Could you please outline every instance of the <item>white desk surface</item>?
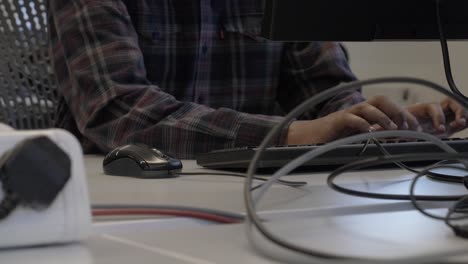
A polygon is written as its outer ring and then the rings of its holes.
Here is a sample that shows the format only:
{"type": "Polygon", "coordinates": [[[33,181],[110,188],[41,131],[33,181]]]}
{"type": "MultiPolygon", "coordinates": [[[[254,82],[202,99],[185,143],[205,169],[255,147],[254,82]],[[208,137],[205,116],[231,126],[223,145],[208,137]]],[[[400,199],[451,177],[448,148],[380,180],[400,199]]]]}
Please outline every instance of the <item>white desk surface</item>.
{"type": "MultiPolygon", "coordinates": [[[[321,217],[311,218],[296,217],[268,222],[267,227],[278,236],[299,245],[323,252],[355,257],[385,259],[393,259],[405,257],[412,257],[429,254],[444,253],[459,251],[468,253],[468,240],[455,237],[449,228],[442,222],[430,219],[414,211],[401,212],[380,213],[334,217],[321,217]]],[[[102,249],[104,244],[113,244],[124,249],[120,250],[117,256],[124,258],[134,250],[138,250],[142,253],[136,263],[152,263],[151,258],[160,260],[165,263],[278,263],[277,259],[273,260],[256,251],[249,242],[246,233],[246,227],[242,224],[237,225],[222,225],[198,227],[189,227],[171,231],[145,230],[136,231],[123,229],[110,233],[105,231],[97,233],[89,242],[91,254],[98,254],[97,250],[102,249]]],[[[266,250],[268,256],[288,256],[282,250],[257,237],[256,241],[257,246],[266,250]]],[[[468,256],[456,257],[462,263],[468,263],[468,256]]],[[[291,263],[285,259],[283,263],[291,263]]],[[[444,212],[439,209],[434,212],[444,212]]]]}
{"type": "MultiPolygon", "coordinates": [[[[271,220],[270,226],[283,237],[321,249],[339,248],[345,253],[386,258],[397,255],[407,255],[432,252],[436,249],[445,250],[452,248],[468,248],[468,243],[457,238],[441,223],[428,219],[413,211],[409,202],[375,200],[342,195],[328,188],[325,183],[327,173],[287,176],[288,180],[307,180],[309,185],[298,189],[277,185],[271,190],[260,207],[260,211],[271,220]],[[423,248],[416,243],[425,242],[423,248]]],[[[277,263],[253,250],[247,240],[244,225],[216,225],[202,221],[182,218],[157,219],[95,224],[94,235],[82,244],[22,250],[0,251],[0,260],[11,260],[10,263],[64,263],[63,259],[82,264],[161,263],[277,263]]],[[[243,179],[221,176],[182,176],[177,178],[152,180],[107,176],[102,173],[102,156],[85,156],[91,202],[95,204],[147,204],[192,206],[238,212],[244,212],[243,193],[243,179]]],[[[378,192],[407,193],[410,175],[402,170],[383,170],[347,174],[342,183],[349,184],[354,187],[378,192]],[[361,184],[372,179],[373,184],[361,184]]],[[[427,180],[420,183],[420,193],[465,194],[466,190],[461,185],[441,183],[427,180]]],[[[184,171],[203,171],[192,161],[184,161],[184,171]]],[[[447,206],[443,203],[430,203],[431,208],[447,206]]]]}
{"type": "MultiPolygon", "coordinates": [[[[171,224],[168,229],[161,228],[161,224],[156,221],[137,221],[133,223],[119,223],[97,226],[93,236],[83,244],[76,244],[64,246],[0,252],[0,259],[6,263],[38,264],[60,264],[64,263],[79,264],[121,264],[125,263],[146,264],[162,263],[175,264],[205,264],[222,263],[231,264],[244,263],[248,264],[279,263],[294,263],[287,260],[288,254],[260,238],[255,238],[256,248],[264,251],[256,250],[248,240],[246,233],[246,228],[243,224],[233,225],[196,225],[185,219],[178,219],[176,228],[171,224]]],[[[282,238],[309,248],[324,252],[349,256],[393,260],[397,258],[458,251],[468,252],[468,240],[457,238],[443,223],[428,218],[414,211],[379,213],[333,217],[294,217],[272,221],[267,224],[270,230],[282,238]]],[[[468,255],[456,257],[457,263],[468,263],[468,255]]]]}
{"type": "MultiPolygon", "coordinates": [[[[121,203],[126,204],[173,205],[191,206],[244,213],[243,187],[244,179],[240,178],[221,176],[184,176],[168,179],[142,179],[104,175],[102,167],[102,156],[85,156],[85,162],[87,169],[90,198],[92,204],[106,204],[121,203]]],[[[285,178],[286,180],[307,181],[309,186],[299,188],[295,188],[279,185],[275,185],[264,198],[264,202],[260,204],[259,210],[264,212],[279,213],[320,209],[360,207],[371,205],[393,204],[399,208],[404,204],[408,206],[408,202],[380,200],[354,197],[338,193],[325,186],[328,174],[324,173],[309,174],[296,174],[285,178]]],[[[382,192],[387,191],[408,194],[411,175],[401,170],[381,170],[377,171],[358,172],[346,174],[339,183],[350,184],[355,188],[370,188],[375,191],[382,192]],[[366,182],[373,182],[367,185],[366,182]]],[[[450,195],[456,192],[465,193],[465,189],[461,185],[455,184],[442,184],[429,181],[423,182],[419,186],[428,185],[420,188],[432,193],[433,187],[442,193],[445,188],[450,195]]],[[[184,166],[184,172],[208,172],[198,166],[194,161],[188,160],[183,162],[184,166]]]]}

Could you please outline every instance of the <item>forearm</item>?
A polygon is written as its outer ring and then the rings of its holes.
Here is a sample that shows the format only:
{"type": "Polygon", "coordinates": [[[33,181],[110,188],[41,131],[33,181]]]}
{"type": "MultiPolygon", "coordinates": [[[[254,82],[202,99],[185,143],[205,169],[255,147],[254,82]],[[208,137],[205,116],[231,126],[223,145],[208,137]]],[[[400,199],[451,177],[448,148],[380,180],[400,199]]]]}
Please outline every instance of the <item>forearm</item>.
{"type": "MultiPolygon", "coordinates": [[[[103,151],[128,142],[140,142],[157,147],[173,154],[180,158],[192,158],[197,153],[207,152],[211,150],[247,146],[258,145],[264,137],[277,122],[279,118],[257,115],[252,115],[241,113],[227,109],[211,109],[207,107],[190,103],[184,103],[175,111],[170,110],[167,116],[158,118],[149,116],[145,123],[142,118],[135,118],[142,113],[132,110],[127,114],[121,115],[106,123],[95,126],[87,126],[83,131],[86,137],[95,141],[103,151]]],[[[276,138],[272,144],[284,144],[287,132],[283,131],[281,135],[276,138]]],[[[149,104],[146,109],[142,107],[142,111],[149,110],[159,112],[160,108],[149,104]]],[[[88,125],[96,122],[89,120],[88,125]]],[[[103,116],[107,115],[103,112],[103,116]]]]}

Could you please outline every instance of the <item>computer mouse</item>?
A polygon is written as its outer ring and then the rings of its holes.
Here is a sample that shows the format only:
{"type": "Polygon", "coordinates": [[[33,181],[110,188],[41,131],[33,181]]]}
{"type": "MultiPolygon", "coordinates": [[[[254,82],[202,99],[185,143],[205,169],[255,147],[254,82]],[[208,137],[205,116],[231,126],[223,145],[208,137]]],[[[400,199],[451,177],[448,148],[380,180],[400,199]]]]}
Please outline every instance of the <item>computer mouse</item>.
{"type": "Polygon", "coordinates": [[[129,144],[114,149],[106,155],[103,161],[104,174],[115,176],[125,176],[141,178],[164,178],[175,177],[182,170],[182,162],[174,157],[170,156],[155,148],[141,144],[129,144]]]}

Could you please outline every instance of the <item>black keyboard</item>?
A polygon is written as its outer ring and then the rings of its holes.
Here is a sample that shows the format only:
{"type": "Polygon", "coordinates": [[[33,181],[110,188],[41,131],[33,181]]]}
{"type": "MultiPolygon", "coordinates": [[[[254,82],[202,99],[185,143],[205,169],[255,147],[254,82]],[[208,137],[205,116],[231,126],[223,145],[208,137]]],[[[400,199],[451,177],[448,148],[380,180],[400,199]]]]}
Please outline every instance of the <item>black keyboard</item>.
{"type": "MultiPolygon", "coordinates": [[[[363,142],[354,144],[344,145],[330,151],[304,164],[301,168],[305,169],[322,170],[330,170],[351,162],[377,156],[383,156],[382,151],[373,143],[368,144],[363,152],[366,142],[363,142]]],[[[197,164],[206,168],[219,169],[247,169],[257,147],[243,147],[239,148],[218,150],[203,154],[199,154],[196,158],[197,164]]],[[[272,169],[281,167],[293,159],[308,151],[319,147],[324,144],[319,144],[315,145],[283,146],[268,147],[263,157],[258,168],[263,169],[272,169]]],[[[420,140],[416,141],[396,140],[388,140],[384,141],[380,141],[382,146],[392,155],[405,154],[426,153],[445,153],[439,147],[430,142],[420,140]]],[[[466,153],[468,159],[468,139],[454,138],[445,138],[445,142],[460,153],[466,153]]],[[[432,160],[421,162],[412,162],[404,164],[411,166],[421,166],[436,162],[432,160]]],[[[390,164],[389,166],[395,166],[390,164]]]]}

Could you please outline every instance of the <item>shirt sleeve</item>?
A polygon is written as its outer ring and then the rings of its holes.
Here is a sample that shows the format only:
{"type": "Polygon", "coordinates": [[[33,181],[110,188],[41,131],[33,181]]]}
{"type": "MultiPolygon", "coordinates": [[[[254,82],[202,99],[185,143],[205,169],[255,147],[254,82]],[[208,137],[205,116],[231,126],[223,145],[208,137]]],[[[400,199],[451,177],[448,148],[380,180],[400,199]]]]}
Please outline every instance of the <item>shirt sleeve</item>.
{"type": "MultiPolygon", "coordinates": [[[[223,108],[215,109],[202,105],[179,101],[147,80],[143,56],[139,47],[137,35],[125,6],[121,1],[111,0],[49,0],[49,22],[50,46],[52,61],[62,95],[76,123],[77,128],[84,138],[92,142],[103,152],[130,142],[140,142],[162,149],[181,158],[193,158],[194,154],[205,152],[215,149],[229,148],[250,145],[258,145],[271,128],[278,123],[281,117],[247,114],[223,108]]],[[[286,127],[272,144],[284,144],[287,134],[286,127]]]]}
{"type": "MultiPolygon", "coordinates": [[[[357,80],[349,67],[347,58],[342,46],[338,43],[330,42],[304,42],[302,43],[289,43],[285,48],[283,62],[281,82],[278,93],[278,99],[283,108],[288,112],[306,99],[312,97],[325,90],[345,82],[357,80]]],[[[360,89],[351,91],[344,91],[304,113],[301,119],[314,119],[345,108],[360,102],[364,101],[360,89]]]]}

